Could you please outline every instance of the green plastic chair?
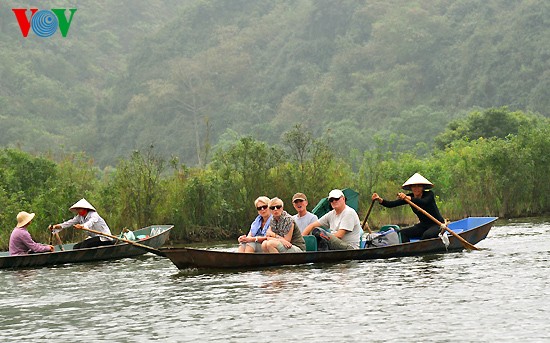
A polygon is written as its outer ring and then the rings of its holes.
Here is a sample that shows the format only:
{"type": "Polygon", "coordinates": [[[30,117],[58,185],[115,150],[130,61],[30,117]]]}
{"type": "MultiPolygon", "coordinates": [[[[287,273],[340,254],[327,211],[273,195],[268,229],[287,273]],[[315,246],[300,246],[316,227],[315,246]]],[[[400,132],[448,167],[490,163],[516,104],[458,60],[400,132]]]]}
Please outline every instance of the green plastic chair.
{"type": "Polygon", "coordinates": [[[306,247],[306,251],[317,251],[317,242],[316,237],[311,235],[306,235],[308,236],[303,236],[305,243],[306,247]]]}

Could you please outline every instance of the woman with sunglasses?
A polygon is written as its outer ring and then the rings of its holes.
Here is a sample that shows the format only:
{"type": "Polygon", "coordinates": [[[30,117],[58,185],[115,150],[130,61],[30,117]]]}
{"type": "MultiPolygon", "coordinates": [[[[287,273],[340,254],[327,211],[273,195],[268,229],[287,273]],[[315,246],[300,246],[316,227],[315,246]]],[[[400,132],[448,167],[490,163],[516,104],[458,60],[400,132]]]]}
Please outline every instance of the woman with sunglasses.
{"type": "Polygon", "coordinates": [[[242,235],[238,238],[239,246],[238,252],[252,253],[257,252],[262,252],[261,244],[266,240],[265,236],[270,224],[272,217],[271,212],[268,207],[270,199],[265,196],[261,196],[256,199],[254,203],[258,213],[258,215],[251,225],[248,235],[242,235]]]}
{"type": "Polygon", "coordinates": [[[300,231],[294,221],[293,217],[283,210],[284,205],[282,200],[276,197],[269,202],[269,207],[272,212],[273,218],[266,234],[266,239],[262,244],[262,249],[264,252],[273,253],[300,252],[306,250],[305,242],[300,231]]]}

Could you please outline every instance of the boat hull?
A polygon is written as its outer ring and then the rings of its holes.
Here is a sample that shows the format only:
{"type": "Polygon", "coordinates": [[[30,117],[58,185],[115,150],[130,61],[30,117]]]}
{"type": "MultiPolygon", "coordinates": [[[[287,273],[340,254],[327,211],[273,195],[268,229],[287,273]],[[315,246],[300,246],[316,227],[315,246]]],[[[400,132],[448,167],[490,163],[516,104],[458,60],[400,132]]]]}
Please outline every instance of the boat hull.
{"type": "MultiPolygon", "coordinates": [[[[10,256],[6,252],[0,253],[0,269],[11,268],[25,268],[46,266],[64,264],[117,259],[136,256],[148,253],[143,249],[130,244],[120,243],[113,245],[72,250],[74,244],[63,244],[63,252],[57,245],[54,252],[39,253],[26,255],[10,256]]],[[[169,225],[154,225],[133,232],[135,236],[149,235],[153,229],[154,235],[136,242],[155,248],[162,246],[167,241],[170,232],[173,226],[169,225]]]]}
{"type": "MultiPolygon", "coordinates": [[[[195,268],[222,269],[246,269],[262,267],[316,263],[331,263],[349,260],[363,260],[410,256],[459,251],[464,249],[463,244],[455,237],[449,235],[450,245],[446,247],[440,238],[430,239],[382,247],[350,250],[319,251],[277,254],[261,253],[249,254],[225,251],[188,248],[163,248],[159,249],[180,269],[195,268]]],[[[471,244],[475,244],[485,239],[497,217],[471,217],[449,224],[450,228],[471,244]]]]}

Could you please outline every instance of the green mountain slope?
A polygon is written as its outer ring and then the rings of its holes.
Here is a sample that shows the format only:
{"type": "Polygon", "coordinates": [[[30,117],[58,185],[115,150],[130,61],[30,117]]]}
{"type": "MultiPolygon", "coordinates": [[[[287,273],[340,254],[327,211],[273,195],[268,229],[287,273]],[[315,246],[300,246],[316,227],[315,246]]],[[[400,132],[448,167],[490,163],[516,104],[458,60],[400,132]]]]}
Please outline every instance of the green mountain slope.
{"type": "Polygon", "coordinates": [[[428,151],[433,145],[433,138],[450,121],[475,108],[501,107],[537,112],[549,117],[550,55],[550,3],[542,0],[511,1],[445,0],[334,1],[322,0],[276,1],[237,0],[231,1],[196,0],[183,2],[104,0],[81,6],[67,39],[21,39],[9,5],[0,4],[0,44],[10,49],[0,49],[2,80],[0,84],[0,145],[19,144],[29,150],[45,150],[61,143],[64,149],[86,150],[102,165],[113,164],[118,157],[152,144],[163,154],[175,156],[187,164],[206,164],[214,147],[239,135],[248,135],[272,143],[280,142],[281,134],[300,122],[317,136],[325,136],[333,149],[343,154],[372,147],[375,136],[399,137],[395,149],[428,151]]]}

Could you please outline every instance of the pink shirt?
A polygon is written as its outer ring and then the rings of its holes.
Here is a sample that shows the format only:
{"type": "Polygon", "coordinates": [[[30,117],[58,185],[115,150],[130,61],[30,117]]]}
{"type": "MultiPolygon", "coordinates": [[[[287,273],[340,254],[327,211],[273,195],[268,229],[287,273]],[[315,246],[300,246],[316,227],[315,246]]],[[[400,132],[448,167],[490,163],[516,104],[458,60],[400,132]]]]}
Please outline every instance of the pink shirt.
{"type": "Polygon", "coordinates": [[[25,255],[31,252],[50,252],[50,246],[34,242],[30,234],[25,227],[16,227],[12,232],[10,237],[9,246],[9,251],[10,255],[25,255]]]}

